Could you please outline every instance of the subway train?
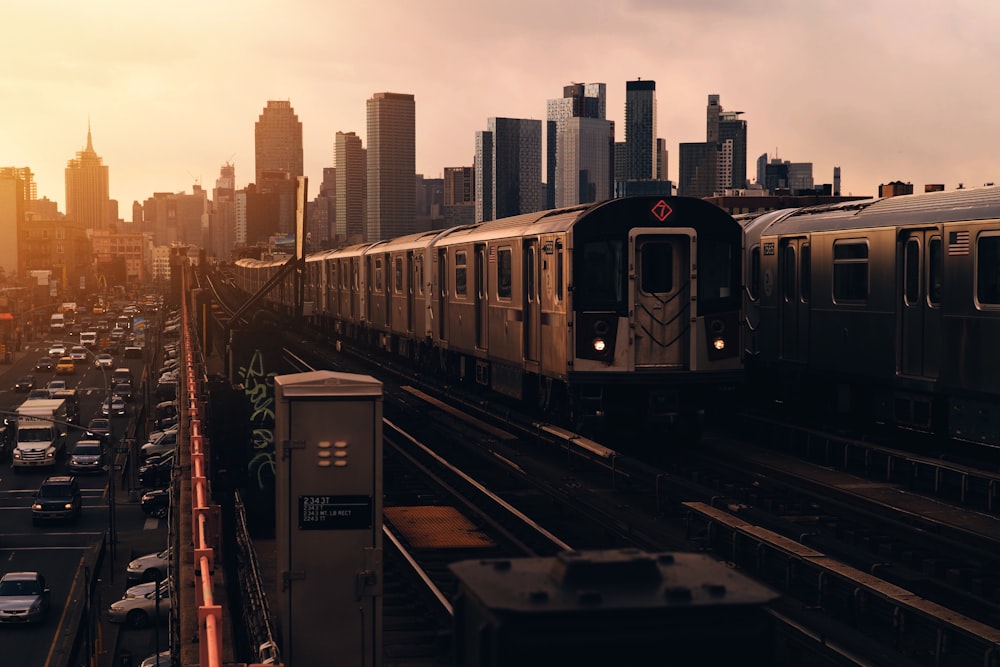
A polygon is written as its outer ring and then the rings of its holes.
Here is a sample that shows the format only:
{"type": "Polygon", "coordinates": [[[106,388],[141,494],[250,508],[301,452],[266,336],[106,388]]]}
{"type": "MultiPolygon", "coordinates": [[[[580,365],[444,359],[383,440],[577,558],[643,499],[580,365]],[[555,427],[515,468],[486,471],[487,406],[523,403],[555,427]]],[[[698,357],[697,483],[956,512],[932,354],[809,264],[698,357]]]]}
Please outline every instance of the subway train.
{"type": "Polygon", "coordinates": [[[892,197],[736,216],[744,231],[744,357],[748,395],[772,397],[801,409],[897,426],[985,445],[1000,446],[1000,186],[892,197]]]}
{"type": "MultiPolygon", "coordinates": [[[[303,282],[303,308],[311,324],[338,336],[378,347],[419,367],[534,405],[553,421],[575,426],[621,419],[698,428],[703,410],[716,393],[731,389],[742,379],[741,306],[742,228],[726,211],[698,198],[639,196],[522,215],[307,254],[303,282]]],[[[235,264],[235,283],[249,295],[258,292],[286,260],[240,259],[235,264]]],[[[291,274],[267,293],[271,307],[290,315],[295,299],[291,274]]]]}

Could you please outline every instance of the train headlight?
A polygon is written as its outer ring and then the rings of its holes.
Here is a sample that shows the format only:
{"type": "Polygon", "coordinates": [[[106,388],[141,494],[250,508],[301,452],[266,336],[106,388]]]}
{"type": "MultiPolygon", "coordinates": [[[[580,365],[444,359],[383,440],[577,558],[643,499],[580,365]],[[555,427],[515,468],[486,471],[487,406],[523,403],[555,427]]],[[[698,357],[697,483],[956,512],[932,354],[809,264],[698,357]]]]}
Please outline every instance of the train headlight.
{"type": "Polygon", "coordinates": [[[602,338],[598,337],[593,340],[592,344],[595,351],[600,353],[605,351],[606,347],[606,341],[602,338]]]}
{"type": "Polygon", "coordinates": [[[715,350],[720,351],[724,350],[726,346],[725,340],[721,337],[717,337],[713,339],[712,344],[715,350]]]}

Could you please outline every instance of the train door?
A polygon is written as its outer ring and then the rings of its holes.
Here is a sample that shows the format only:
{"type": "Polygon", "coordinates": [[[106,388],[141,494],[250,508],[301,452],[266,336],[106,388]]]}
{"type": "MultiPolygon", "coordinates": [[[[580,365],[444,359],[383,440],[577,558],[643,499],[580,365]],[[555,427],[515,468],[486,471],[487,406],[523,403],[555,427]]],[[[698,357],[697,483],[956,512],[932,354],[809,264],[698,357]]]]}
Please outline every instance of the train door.
{"type": "Polygon", "coordinates": [[[808,339],[809,305],[811,285],[811,251],[808,238],[802,237],[780,239],[779,248],[778,282],[779,290],[778,308],[780,356],[783,361],[800,362],[807,362],[808,339]]]}
{"type": "Polygon", "coordinates": [[[448,323],[448,297],[449,293],[448,286],[448,272],[447,249],[438,249],[438,255],[437,280],[438,288],[437,292],[438,306],[437,311],[439,316],[438,321],[438,338],[443,341],[448,341],[447,321],[448,323]]]}
{"type": "Polygon", "coordinates": [[[523,244],[524,287],[523,302],[523,340],[524,358],[528,361],[538,361],[540,344],[539,337],[540,315],[540,307],[538,287],[539,283],[538,258],[538,244],[537,239],[526,239],[523,244]]]}
{"type": "Polygon", "coordinates": [[[687,233],[676,229],[664,232],[647,229],[635,229],[630,232],[629,247],[630,283],[632,287],[630,310],[632,314],[630,325],[634,333],[634,368],[690,368],[692,355],[690,322],[697,316],[696,304],[692,297],[696,292],[697,270],[692,261],[692,231],[687,233]]]}
{"type": "Polygon", "coordinates": [[[476,244],[474,252],[475,261],[474,280],[475,315],[476,345],[479,349],[488,349],[488,307],[486,273],[486,250],[484,244],[476,244]]]}
{"type": "Polygon", "coordinates": [[[900,292],[901,296],[901,323],[899,332],[900,372],[904,375],[937,378],[939,370],[939,348],[941,324],[940,298],[941,300],[943,246],[941,233],[936,230],[908,230],[902,233],[900,241],[902,259],[900,292]]]}

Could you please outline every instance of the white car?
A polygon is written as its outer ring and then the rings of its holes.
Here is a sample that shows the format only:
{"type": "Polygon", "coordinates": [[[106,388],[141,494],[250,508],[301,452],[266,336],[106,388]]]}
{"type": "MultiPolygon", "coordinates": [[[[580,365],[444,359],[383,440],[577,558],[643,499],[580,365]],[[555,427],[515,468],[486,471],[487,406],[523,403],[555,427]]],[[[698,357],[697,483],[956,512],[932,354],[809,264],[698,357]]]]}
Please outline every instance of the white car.
{"type": "Polygon", "coordinates": [[[140,597],[123,598],[110,605],[107,616],[108,621],[115,623],[123,623],[134,628],[145,628],[155,619],[161,622],[169,618],[171,607],[171,596],[168,586],[162,586],[157,590],[152,591],[140,597]]]}
{"type": "Polygon", "coordinates": [[[95,368],[110,369],[114,367],[114,360],[113,356],[107,353],[101,353],[95,356],[94,364],[95,368]]]}
{"type": "Polygon", "coordinates": [[[140,449],[142,458],[145,459],[153,455],[162,454],[175,449],[177,441],[177,430],[164,432],[155,439],[143,444],[140,449]]]}
{"type": "Polygon", "coordinates": [[[129,562],[126,569],[126,580],[131,584],[161,580],[166,577],[171,553],[170,547],[165,550],[144,555],[129,562]]]}
{"type": "Polygon", "coordinates": [[[50,604],[50,591],[43,575],[37,572],[7,572],[0,580],[0,623],[14,623],[18,624],[42,622],[46,617],[50,604]]]}
{"type": "Polygon", "coordinates": [[[64,356],[66,353],[66,347],[64,343],[58,341],[54,341],[50,346],[48,350],[47,356],[57,358],[64,356]]]}
{"type": "Polygon", "coordinates": [[[70,350],[69,355],[75,363],[82,363],[86,362],[89,352],[88,348],[81,346],[73,346],[70,350]]]}

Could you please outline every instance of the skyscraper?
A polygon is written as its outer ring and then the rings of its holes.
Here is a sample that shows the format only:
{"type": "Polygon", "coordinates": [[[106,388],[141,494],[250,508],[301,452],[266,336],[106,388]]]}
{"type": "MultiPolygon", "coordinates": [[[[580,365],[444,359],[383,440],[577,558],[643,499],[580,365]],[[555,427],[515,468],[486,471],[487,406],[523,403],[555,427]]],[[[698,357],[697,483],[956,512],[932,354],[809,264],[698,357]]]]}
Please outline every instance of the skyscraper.
{"type": "Polygon", "coordinates": [[[541,165],[541,120],[502,118],[488,118],[488,130],[476,133],[476,207],[477,221],[492,220],[542,210],[541,165]]]}
{"type": "Polygon", "coordinates": [[[728,189],[741,189],[747,186],[746,169],[747,122],[739,117],[743,112],[726,112],[720,102],[720,96],[716,94],[708,95],[706,141],[718,145],[718,170],[716,189],[720,191],[728,189]]]}
{"type": "Polygon", "coordinates": [[[110,215],[111,205],[109,193],[109,171],[93,148],[91,131],[88,124],[87,141],[85,149],[77,153],[75,158],[68,161],[65,171],[66,200],[67,218],[82,225],[87,229],[107,229],[111,222],[110,215]]]}
{"type": "Polygon", "coordinates": [[[415,100],[412,94],[384,92],[374,94],[367,102],[367,240],[375,241],[407,234],[415,231],[415,100]]]}
{"type": "Polygon", "coordinates": [[[657,154],[657,145],[656,141],[657,123],[655,81],[647,80],[626,81],[625,135],[626,151],[626,179],[643,180],[656,178],[657,154]]]}
{"type": "Polygon", "coordinates": [[[336,179],[335,204],[335,228],[336,244],[341,245],[362,242],[365,238],[366,216],[367,204],[366,197],[367,157],[360,138],[353,132],[337,132],[335,139],[335,159],[336,179]]]}
{"type": "Polygon", "coordinates": [[[556,194],[555,207],[562,207],[585,203],[603,201],[611,197],[613,128],[611,122],[601,119],[582,117],[574,117],[564,120],[557,137],[559,148],[555,176],[556,194]]]}
{"type": "MultiPolygon", "coordinates": [[[[556,200],[566,200],[558,192],[558,178],[557,173],[560,155],[558,137],[568,119],[576,117],[581,118],[606,119],[606,83],[574,83],[563,87],[563,97],[547,100],[546,129],[546,197],[545,208],[550,209],[558,205],[556,200]]],[[[609,161],[612,149],[609,145],[609,161]]],[[[613,128],[610,141],[613,142],[613,128]]],[[[610,192],[610,178],[607,188],[610,192]]]]}
{"type": "Polygon", "coordinates": [[[235,166],[227,162],[220,169],[220,174],[216,181],[212,197],[212,212],[208,250],[220,260],[229,261],[230,253],[236,242],[235,171],[235,166]]]}
{"type": "Polygon", "coordinates": [[[255,182],[260,186],[265,171],[282,171],[288,173],[293,182],[296,177],[304,175],[303,166],[303,141],[302,126],[289,101],[278,101],[270,100],[267,104],[255,125],[255,182]]]}

